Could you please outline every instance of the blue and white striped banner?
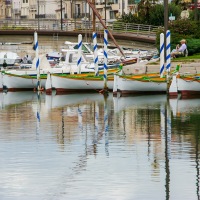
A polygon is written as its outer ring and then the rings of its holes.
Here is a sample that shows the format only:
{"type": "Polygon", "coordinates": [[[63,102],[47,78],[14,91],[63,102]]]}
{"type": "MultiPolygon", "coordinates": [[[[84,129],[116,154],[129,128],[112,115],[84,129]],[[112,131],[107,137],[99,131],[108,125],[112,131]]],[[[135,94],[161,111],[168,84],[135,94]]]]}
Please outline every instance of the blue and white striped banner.
{"type": "Polygon", "coordinates": [[[81,74],[81,68],[82,54],[82,36],[80,33],[78,36],[78,59],[77,64],[78,70],[78,74],[81,74]]]}
{"type": "Polygon", "coordinates": [[[107,66],[108,56],[107,52],[108,38],[108,30],[105,29],[104,32],[104,88],[107,88],[107,71],[108,67],[107,66]]]}
{"type": "Polygon", "coordinates": [[[165,61],[164,56],[164,35],[162,32],[160,35],[160,77],[162,78],[163,77],[164,69],[164,65],[165,61]]]}
{"type": "Polygon", "coordinates": [[[37,77],[37,89],[39,92],[40,88],[40,69],[39,64],[40,66],[39,55],[39,49],[38,40],[37,33],[35,30],[34,35],[34,45],[35,55],[36,63],[37,77]]]}
{"type": "Polygon", "coordinates": [[[97,45],[97,33],[95,32],[93,32],[93,38],[92,36],[93,41],[94,49],[93,47],[94,53],[94,59],[95,71],[95,75],[98,76],[98,70],[99,72],[98,67],[98,60],[97,45]]]}
{"type": "Polygon", "coordinates": [[[171,37],[171,34],[169,30],[167,30],[166,35],[166,68],[167,72],[170,72],[171,64],[171,45],[170,41],[171,37]]]}

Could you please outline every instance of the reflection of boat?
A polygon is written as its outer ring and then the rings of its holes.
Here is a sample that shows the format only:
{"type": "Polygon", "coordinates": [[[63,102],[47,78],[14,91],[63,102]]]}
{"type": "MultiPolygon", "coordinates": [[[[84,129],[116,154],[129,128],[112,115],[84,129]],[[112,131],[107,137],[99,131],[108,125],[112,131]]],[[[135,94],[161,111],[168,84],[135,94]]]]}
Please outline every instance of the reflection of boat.
{"type": "Polygon", "coordinates": [[[31,92],[12,92],[4,93],[0,93],[0,100],[1,108],[3,108],[10,105],[19,104],[30,101],[35,100],[37,100],[37,94],[33,92],[29,91],[31,92]]]}
{"type": "Polygon", "coordinates": [[[180,116],[181,114],[198,113],[200,112],[200,99],[198,98],[194,99],[180,99],[174,100],[176,99],[172,100],[174,99],[171,100],[170,98],[170,105],[172,109],[175,116],[180,116]],[[177,102],[174,102],[175,101],[177,102]]]}
{"type": "MultiPolygon", "coordinates": [[[[105,100],[104,99],[103,95],[102,95],[98,93],[86,93],[82,94],[75,94],[57,95],[46,95],[45,99],[46,103],[46,106],[51,109],[52,108],[61,107],[69,105],[72,105],[85,104],[89,102],[101,101],[105,100]]],[[[110,98],[111,99],[112,98],[110,94],[108,98],[108,99],[110,98]]]]}
{"type": "Polygon", "coordinates": [[[137,96],[131,96],[123,97],[117,98],[119,97],[113,97],[114,105],[114,110],[115,112],[119,112],[121,110],[127,109],[131,107],[132,108],[137,108],[141,106],[142,107],[153,106],[153,108],[154,110],[157,105],[160,106],[160,104],[163,104],[167,102],[167,95],[161,94],[159,95],[153,95],[143,96],[145,95],[137,96]]]}

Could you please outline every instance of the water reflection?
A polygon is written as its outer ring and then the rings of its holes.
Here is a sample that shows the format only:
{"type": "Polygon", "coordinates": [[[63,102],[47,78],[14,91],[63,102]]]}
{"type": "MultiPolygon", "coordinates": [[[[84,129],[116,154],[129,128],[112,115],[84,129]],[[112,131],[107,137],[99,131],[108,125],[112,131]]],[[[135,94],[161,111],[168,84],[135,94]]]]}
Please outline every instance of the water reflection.
{"type": "Polygon", "coordinates": [[[166,95],[115,97],[110,94],[107,98],[98,93],[92,94],[46,95],[42,92],[39,99],[35,92],[0,93],[1,110],[0,115],[1,132],[0,137],[0,183],[2,187],[0,191],[0,199],[91,199],[186,199],[199,199],[199,121],[200,99],[168,99],[166,95]],[[40,120],[36,117],[39,112],[40,120]]]}

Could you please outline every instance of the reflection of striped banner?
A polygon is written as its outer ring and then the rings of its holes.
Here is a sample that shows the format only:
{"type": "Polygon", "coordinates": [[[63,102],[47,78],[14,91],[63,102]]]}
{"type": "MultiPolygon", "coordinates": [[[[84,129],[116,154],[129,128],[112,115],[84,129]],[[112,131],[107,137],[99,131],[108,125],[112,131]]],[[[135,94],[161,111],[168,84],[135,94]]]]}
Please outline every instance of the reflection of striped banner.
{"type": "Polygon", "coordinates": [[[40,89],[40,70],[39,63],[40,65],[39,58],[39,53],[38,40],[37,33],[35,30],[34,35],[34,47],[36,60],[36,64],[37,76],[37,86],[38,92],[40,89]]]}
{"type": "Polygon", "coordinates": [[[160,108],[160,123],[161,135],[164,136],[165,132],[165,105],[162,104],[160,108]]]}
{"type": "Polygon", "coordinates": [[[169,30],[167,30],[166,35],[166,68],[167,72],[170,72],[171,62],[171,47],[170,40],[171,34],[169,30]]]}
{"type": "Polygon", "coordinates": [[[160,77],[162,78],[163,77],[164,67],[164,61],[165,63],[164,56],[164,35],[162,32],[160,35],[160,77]]]}
{"type": "Polygon", "coordinates": [[[78,59],[77,63],[78,71],[79,75],[81,72],[81,67],[82,53],[82,36],[80,33],[78,36],[78,59]]]}
{"type": "Polygon", "coordinates": [[[37,114],[36,112],[37,124],[36,133],[39,134],[40,124],[40,91],[38,91],[37,94],[37,114]]]}
{"type": "Polygon", "coordinates": [[[107,52],[108,38],[108,30],[104,30],[104,88],[107,88],[107,69],[108,69],[107,65],[107,61],[108,57],[107,52]]]}
{"type": "Polygon", "coordinates": [[[104,125],[105,139],[105,145],[107,146],[109,142],[108,139],[108,127],[109,129],[108,124],[108,114],[107,103],[107,99],[105,99],[104,102],[104,125]]]}
{"type": "Polygon", "coordinates": [[[40,115],[38,110],[37,112],[37,119],[39,123],[40,121],[40,115]]]}
{"type": "Polygon", "coordinates": [[[99,124],[98,122],[99,118],[99,107],[98,102],[95,102],[95,128],[98,134],[99,124]]]}
{"type": "Polygon", "coordinates": [[[92,36],[93,40],[94,49],[93,47],[94,51],[94,59],[95,71],[95,75],[98,76],[98,61],[97,46],[97,33],[93,32],[93,38],[92,36]]]}
{"type": "Polygon", "coordinates": [[[171,110],[169,104],[167,106],[167,139],[166,137],[167,141],[167,145],[168,143],[167,149],[169,158],[171,158],[171,131],[172,133],[171,128],[171,122],[172,124],[171,119],[171,110]]]}
{"type": "Polygon", "coordinates": [[[82,131],[83,124],[82,126],[82,113],[80,108],[78,106],[78,119],[79,127],[82,131]]]}

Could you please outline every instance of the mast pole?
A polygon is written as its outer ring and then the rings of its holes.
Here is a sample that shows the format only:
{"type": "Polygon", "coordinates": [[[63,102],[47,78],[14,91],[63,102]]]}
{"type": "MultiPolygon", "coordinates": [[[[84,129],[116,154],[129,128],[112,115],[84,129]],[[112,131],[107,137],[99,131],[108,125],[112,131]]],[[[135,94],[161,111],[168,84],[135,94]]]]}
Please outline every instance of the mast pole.
{"type": "Polygon", "coordinates": [[[113,41],[116,46],[119,50],[121,54],[125,57],[125,56],[122,50],[117,43],[115,39],[111,33],[108,29],[101,17],[97,10],[96,9],[93,4],[90,0],[87,0],[88,3],[91,8],[99,20],[105,30],[106,29],[108,32],[108,34],[113,41]]]}

